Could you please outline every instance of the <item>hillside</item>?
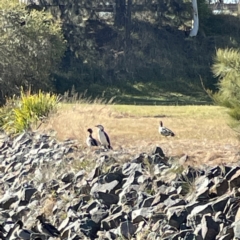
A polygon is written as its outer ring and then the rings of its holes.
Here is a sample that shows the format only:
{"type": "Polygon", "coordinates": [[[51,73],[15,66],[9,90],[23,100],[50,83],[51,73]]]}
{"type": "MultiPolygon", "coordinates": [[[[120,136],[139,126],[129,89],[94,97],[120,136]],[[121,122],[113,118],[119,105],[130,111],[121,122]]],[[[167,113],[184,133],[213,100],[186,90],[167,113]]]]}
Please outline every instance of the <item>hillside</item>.
{"type": "MultiPolygon", "coordinates": [[[[239,48],[239,17],[231,15],[213,15],[205,0],[199,0],[198,5],[200,24],[198,35],[194,38],[189,37],[189,31],[191,27],[192,15],[191,1],[177,0],[165,1],[151,1],[113,0],[106,2],[102,0],[91,1],[87,0],[78,1],[70,0],[66,2],[59,0],[53,1],[47,0],[45,1],[23,1],[29,2],[29,6],[21,5],[16,6],[22,14],[19,20],[22,25],[13,20],[12,11],[8,11],[7,18],[3,13],[2,18],[16,27],[17,31],[13,31],[13,28],[8,28],[5,39],[5,46],[1,49],[6,51],[5,56],[9,55],[6,49],[13,49],[12,60],[8,56],[4,60],[1,85],[3,90],[1,94],[2,101],[7,96],[17,94],[21,86],[26,90],[30,88],[35,92],[40,88],[45,91],[52,91],[70,96],[75,96],[76,92],[95,98],[102,95],[108,99],[114,96],[115,102],[130,104],[174,105],[191,104],[207,104],[211,102],[203,89],[201,82],[208,88],[215,90],[218,79],[214,78],[211,68],[217,48],[239,48]],[[38,35],[38,24],[41,18],[42,26],[49,32],[43,36],[46,41],[34,41],[40,38],[29,39],[27,37],[38,35]],[[7,61],[16,61],[20,65],[13,71],[7,61]],[[34,27],[31,26],[30,16],[34,21],[34,27]],[[38,61],[34,61],[36,54],[38,50],[38,61]],[[42,43],[46,43],[46,48],[41,49],[42,43]],[[20,51],[24,44],[26,51],[20,51]],[[17,60],[25,57],[25,62],[17,60]],[[27,31],[34,31],[29,36],[27,31]],[[29,40],[32,46],[25,42],[29,40]],[[36,14],[39,19],[34,20],[36,14]],[[14,44],[11,48],[8,43],[14,44]],[[26,20],[21,23],[21,18],[26,20]],[[28,63],[33,63],[30,67],[28,63]]],[[[6,7],[3,0],[2,8],[11,6],[6,7]]]]}
{"type": "Polygon", "coordinates": [[[211,69],[216,49],[221,48],[239,48],[239,18],[232,15],[213,15],[205,0],[199,0],[198,5],[200,24],[199,32],[196,38],[188,37],[192,19],[191,1],[171,1],[166,4],[159,2],[124,1],[112,0],[107,3],[101,0],[95,1],[83,0],[81,4],[75,1],[70,1],[64,4],[60,1],[53,2],[47,1],[30,5],[29,8],[45,9],[53,14],[55,18],[62,20],[62,25],[68,48],[59,70],[52,73],[54,86],[56,91],[63,94],[74,86],[76,92],[84,93],[87,89],[86,95],[95,97],[101,95],[104,91],[105,97],[115,96],[118,102],[133,104],[203,104],[211,102],[202,88],[201,79],[207,88],[216,89],[217,79],[213,77],[211,69]]]}
{"type": "MultiPolygon", "coordinates": [[[[71,24],[71,36],[69,34],[70,27],[69,24],[63,25],[67,37],[76,37],[81,43],[70,41],[72,50],[69,49],[63,62],[62,70],[54,75],[56,78],[56,87],[57,91],[62,93],[68,90],[74,85],[76,91],[83,93],[87,89],[87,95],[98,96],[104,92],[107,97],[115,96],[117,102],[132,104],[203,104],[211,102],[202,88],[201,79],[206,87],[215,90],[218,79],[214,78],[211,69],[215,54],[217,48],[238,48],[240,36],[239,18],[231,15],[213,15],[205,9],[200,10],[200,29],[197,38],[189,38],[183,26],[177,26],[170,23],[161,25],[156,22],[151,22],[133,17],[131,25],[130,45],[126,51],[125,46],[125,33],[124,29],[116,27],[106,21],[100,21],[102,19],[86,20],[84,29],[79,29],[77,22],[71,24]],[[91,50],[86,46],[91,43],[91,50]]],[[[189,26],[191,22],[186,20],[185,24],[189,26]]]]}

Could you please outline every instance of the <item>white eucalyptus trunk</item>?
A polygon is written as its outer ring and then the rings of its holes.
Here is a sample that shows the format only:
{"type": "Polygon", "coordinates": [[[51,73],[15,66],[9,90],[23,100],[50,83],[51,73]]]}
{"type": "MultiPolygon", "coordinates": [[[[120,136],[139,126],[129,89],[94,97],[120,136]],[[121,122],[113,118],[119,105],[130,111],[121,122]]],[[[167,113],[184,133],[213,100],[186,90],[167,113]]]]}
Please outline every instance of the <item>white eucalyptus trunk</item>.
{"type": "Polygon", "coordinates": [[[193,19],[192,28],[189,35],[191,37],[195,37],[197,35],[199,28],[199,20],[198,13],[197,0],[192,0],[193,14],[193,19]]]}

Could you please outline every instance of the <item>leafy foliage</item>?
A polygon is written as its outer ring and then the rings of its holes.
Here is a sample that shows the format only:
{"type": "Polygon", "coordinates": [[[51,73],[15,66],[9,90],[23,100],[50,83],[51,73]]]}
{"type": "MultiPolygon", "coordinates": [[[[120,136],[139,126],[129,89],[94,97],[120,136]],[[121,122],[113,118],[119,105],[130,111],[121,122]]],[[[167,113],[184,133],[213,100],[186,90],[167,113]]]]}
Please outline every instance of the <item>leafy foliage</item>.
{"type": "Polygon", "coordinates": [[[43,118],[47,117],[51,111],[53,111],[56,106],[58,102],[58,96],[54,94],[44,93],[40,90],[37,94],[31,94],[30,91],[25,94],[22,90],[20,98],[14,97],[9,99],[4,107],[0,108],[0,127],[5,131],[10,134],[16,134],[21,132],[31,127],[31,124],[35,123],[43,118]]]}
{"type": "MultiPolygon", "coordinates": [[[[70,0],[63,8],[61,12],[63,23],[64,34],[68,40],[68,49],[65,56],[61,70],[55,73],[57,91],[63,93],[75,85],[77,91],[81,92],[88,88],[88,94],[96,94],[108,88],[111,95],[114,87],[130,95],[134,94],[129,89],[135,91],[132,86],[138,84],[154,83],[161,90],[170,89],[171,92],[192,93],[191,85],[195,88],[198,93],[202,91],[199,79],[199,75],[212,86],[216,81],[212,76],[209,66],[212,64],[212,55],[216,47],[225,42],[224,38],[221,35],[221,40],[217,42],[216,38],[204,37],[212,30],[212,14],[207,5],[205,0],[199,0],[200,29],[199,34],[205,36],[198,36],[194,39],[189,39],[187,31],[191,28],[192,22],[192,7],[191,0],[169,0],[147,1],[144,2],[140,0],[132,1],[131,11],[130,45],[126,50],[126,27],[122,26],[116,25],[114,21],[114,13],[104,14],[94,10],[93,6],[98,1],[93,1],[81,0],[82,8],[79,8],[78,3],[70,0]],[[85,10],[87,14],[83,15],[85,10]]],[[[150,95],[156,93],[148,90],[145,92],[150,95]]],[[[101,6],[104,6],[104,1],[100,0],[101,6]]],[[[217,27],[222,31],[221,25],[217,27]]],[[[128,8],[126,0],[126,9],[128,8]]]]}
{"type": "Polygon", "coordinates": [[[219,81],[218,85],[219,91],[213,95],[215,102],[225,107],[229,108],[229,115],[234,119],[238,121],[240,120],[240,51],[233,49],[218,49],[216,55],[212,69],[213,72],[216,77],[219,77],[219,81]]]}
{"type": "Polygon", "coordinates": [[[33,10],[29,11],[24,6],[19,4],[14,0],[7,0],[9,1],[0,0],[0,73],[0,102],[2,102],[5,96],[11,96],[15,93],[18,93],[21,85],[25,89],[30,87],[34,90],[43,89],[49,89],[51,85],[50,73],[56,68],[64,53],[65,49],[65,41],[62,32],[60,22],[54,21],[53,17],[47,12],[33,10]]]}
{"type": "Polygon", "coordinates": [[[18,5],[16,0],[5,1],[0,0],[0,9],[7,9],[0,16],[3,20],[0,24],[3,28],[0,31],[6,39],[2,46],[0,37],[0,56],[4,56],[0,60],[0,99],[19,92],[18,88],[23,85],[26,90],[30,85],[33,90],[40,89],[50,89],[52,82],[57,92],[62,93],[68,90],[74,85],[78,93],[88,89],[88,95],[98,96],[103,90],[111,97],[117,95],[122,99],[126,96],[136,95],[146,99],[146,96],[162,97],[162,93],[183,93],[191,98],[204,94],[200,85],[199,76],[201,76],[205,85],[209,88],[214,88],[216,81],[211,72],[212,58],[216,48],[233,47],[239,47],[240,28],[239,19],[233,16],[213,15],[206,4],[206,0],[198,0],[198,7],[200,22],[199,35],[195,38],[188,38],[188,31],[191,27],[192,15],[191,0],[169,0],[145,1],[139,0],[133,1],[117,0],[112,2],[121,3],[124,7],[111,10],[111,3],[103,0],[70,0],[58,7],[51,7],[52,2],[47,6],[43,6],[47,1],[39,1],[47,12],[33,10],[26,10],[24,5],[18,5]],[[61,18],[64,35],[67,40],[67,48],[60,69],[55,69],[62,53],[63,40],[61,33],[61,24],[55,22],[48,12],[52,12],[56,19],[61,18]],[[141,85],[147,86],[151,84],[156,86],[152,92],[150,88],[141,91],[134,86],[141,85]],[[131,11],[131,17],[127,19],[128,2],[132,2],[131,11]],[[122,24],[116,24],[116,15],[123,18],[122,24]],[[49,76],[53,77],[57,81],[52,81],[49,76]],[[106,8],[106,13],[99,10],[106,8]],[[55,32],[49,29],[55,28],[55,32]]]}
{"type": "Polygon", "coordinates": [[[191,1],[187,0],[188,1],[180,0],[158,0],[159,8],[158,19],[160,24],[163,25],[167,25],[177,27],[183,25],[186,20],[188,21],[192,18],[191,7],[191,1]]]}
{"type": "Polygon", "coordinates": [[[216,55],[215,60],[212,69],[215,76],[220,78],[220,80],[218,84],[219,90],[218,96],[222,97],[218,100],[220,101],[226,105],[228,101],[228,108],[232,105],[239,104],[240,102],[240,54],[239,50],[229,49],[218,49],[216,55]]]}

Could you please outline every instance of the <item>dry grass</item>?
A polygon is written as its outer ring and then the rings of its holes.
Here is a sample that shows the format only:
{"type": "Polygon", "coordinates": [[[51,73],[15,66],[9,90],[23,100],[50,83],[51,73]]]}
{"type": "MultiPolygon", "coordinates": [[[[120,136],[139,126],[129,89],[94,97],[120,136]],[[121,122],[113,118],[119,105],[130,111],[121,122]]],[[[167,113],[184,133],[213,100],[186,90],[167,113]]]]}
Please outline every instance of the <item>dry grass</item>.
{"type": "Polygon", "coordinates": [[[50,117],[50,119],[40,127],[40,130],[52,130],[56,131],[58,139],[63,140],[69,138],[77,139],[82,147],[85,147],[85,142],[87,134],[87,128],[92,127],[96,136],[96,130],[95,125],[102,124],[110,137],[114,150],[124,149],[125,152],[134,153],[148,152],[156,145],[161,147],[167,156],[179,157],[185,154],[189,155],[188,164],[194,165],[205,164],[209,165],[231,163],[239,161],[239,143],[236,137],[236,133],[227,126],[228,116],[225,109],[217,106],[138,106],[116,105],[104,105],[96,104],[62,104],[56,114],[50,117]],[[174,131],[177,135],[173,138],[166,138],[159,135],[158,128],[160,119],[163,121],[164,125],[174,131]]]}
{"type": "Polygon", "coordinates": [[[56,200],[55,197],[51,196],[49,197],[44,201],[43,206],[41,210],[41,214],[44,214],[45,218],[46,217],[52,216],[53,209],[56,204],[56,200]]]}

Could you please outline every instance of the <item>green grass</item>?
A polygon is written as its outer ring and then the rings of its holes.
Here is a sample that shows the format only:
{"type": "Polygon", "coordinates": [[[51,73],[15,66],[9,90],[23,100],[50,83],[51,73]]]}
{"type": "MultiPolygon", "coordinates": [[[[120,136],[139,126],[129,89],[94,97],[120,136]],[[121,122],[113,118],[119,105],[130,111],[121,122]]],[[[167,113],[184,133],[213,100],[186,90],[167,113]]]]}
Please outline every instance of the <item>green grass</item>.
{"type": "Polygon", "coordinates": [[[215,119],[226,117],[226,115],[225,115],[227,111],[226,109],[222,107],[209,105],[210,106],[194,106],[196,105],[188,106],[142,106],[122,105],[115,105],[111,106],[111,108],[118,112],[125,114],[128,114],[133,116],[144,117],[154,117],[163,118],[170,117],[187,118],[192,117],[200,119],[211,119],[217,118],[215,119]]]}
{"type": "Polygon", "coordinates": [[[140,105],[204,105],[208,105],[212,104],[212,100],[201,86],[201,81],[197,84],[188,83],[180,79],[179,81],[170,81],[162,82],[164,81],[146,82],[133,82],[135,83],[124,82],[113,85],[99,84],[90,84],[89,86],[85,86],[80,89],[78,93],[73,85],[71,90],[64,92],[64,98],[70,103],[78,102],[83,103],[83,102],[88,103],[92,102],[99,103],[103,103],[103,99],[108,102],[112,99],[115,104],[140,105]],[[83,92],[82,89],[87,89],[83,92]]]}

